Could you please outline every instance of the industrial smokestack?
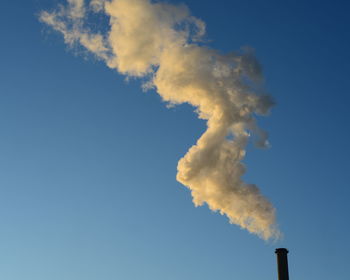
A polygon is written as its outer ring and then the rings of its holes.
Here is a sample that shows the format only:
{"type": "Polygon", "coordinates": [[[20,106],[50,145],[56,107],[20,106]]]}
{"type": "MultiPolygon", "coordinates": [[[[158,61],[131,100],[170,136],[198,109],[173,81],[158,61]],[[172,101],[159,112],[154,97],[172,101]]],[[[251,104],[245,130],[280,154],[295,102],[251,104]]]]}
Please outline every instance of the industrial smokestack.
{"type": "Polygon", "coordinates": [[[288,263],[288,257],[287,259],[288,250],[285,248],[279,248],[275,250],[275,252],[277,256],[278,274],[278,280],[289,280],[288,263]]]}

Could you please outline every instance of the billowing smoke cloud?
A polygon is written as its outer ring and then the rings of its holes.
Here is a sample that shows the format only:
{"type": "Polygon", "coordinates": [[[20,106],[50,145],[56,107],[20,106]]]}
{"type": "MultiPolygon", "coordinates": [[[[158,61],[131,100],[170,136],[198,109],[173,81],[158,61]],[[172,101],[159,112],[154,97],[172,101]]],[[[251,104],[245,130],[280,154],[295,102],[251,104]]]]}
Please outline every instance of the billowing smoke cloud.
{"type": "Polygon", "coordinates": [[[245,167],[241,162],[245,155],[245,148],[251,132],[257,136],[256,145],[263,147],[268,146],[265,132],[257,127],[254,115],[266,115],[273,104],[269,97],[259,93],[260,84],[262,79],[261,68],[250,49],[225,55],[205,46],[202,39],[205,34],[205,24],[200,20],[190,15],[188,8],[183,5],[174,5],[146,0],[93,0],[86,3],[82,0],[68,0],[66,6],[60,5],[54,12],[43,11],[40,15],[40,20],[63,34],[65,42],[70,46],[81,45],[112,68],[129,77],[147,77],[144,88],[154,88],[163,99],[171,105],[187,103],[195,107],[199,118],[207,121],[207,129],[197,142],[178,163],[177,180],[190,189],[196,206],[207,204],[211,210],[218,211],[229,218],[230,222],[248,230],[264,239],[279,238],[279,232],[275,223],[275,210],[255,185],[248,184],[242,181],[242,176],[245,172],[245,167]],[[109,19],[108,31],[96,31],[96,12],[109,19]]]}

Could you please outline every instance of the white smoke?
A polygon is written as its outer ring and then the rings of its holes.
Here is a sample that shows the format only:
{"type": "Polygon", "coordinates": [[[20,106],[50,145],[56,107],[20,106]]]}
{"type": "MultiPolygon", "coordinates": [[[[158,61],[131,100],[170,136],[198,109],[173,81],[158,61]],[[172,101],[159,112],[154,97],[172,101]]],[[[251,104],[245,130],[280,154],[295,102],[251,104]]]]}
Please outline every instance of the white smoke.
{"type": "Polygon", "coordinates": [[[258,92],[259,84],[262,80],[261,69],[251,50],[224,55],[203,45],[201,39],[205,33],[205,24],[200,20],[190,15],[188,8],[183,5],[174,5],[146,0],[92,0],[87,4],[82,0],[67,0],[67,5],[50,12],[44,11],[40,14],[40,20],[63,34],[65,42],[69,45],[82,45],[110,67],[127,76],[147,77],[148,81],[143,86],[147,88],[154,88],[163,99],[172,105],[186,103],[190,104],[196,108],[199,118],[207,120],[207,129],[197,142],[179,162],[177,180],[190,189],[196,206],[207,204],[211,210],[218,211],[229,218],[230,222],[236,224],[265,239],[278,238],[280,234],[275,223],[275,210],[255,185],[244,183],[241,179],[246,167],[241,162],[245,155],[245,149],[251,132],[258,136],[257,146],[268,146],[265,132],[257,127],[254,115],[266,115],[273,104],[269,97],[258,92]],[[91,17],[92,13],[101,13],[109,18],[109,29],[106,33],[93,30],[91,17]]]}

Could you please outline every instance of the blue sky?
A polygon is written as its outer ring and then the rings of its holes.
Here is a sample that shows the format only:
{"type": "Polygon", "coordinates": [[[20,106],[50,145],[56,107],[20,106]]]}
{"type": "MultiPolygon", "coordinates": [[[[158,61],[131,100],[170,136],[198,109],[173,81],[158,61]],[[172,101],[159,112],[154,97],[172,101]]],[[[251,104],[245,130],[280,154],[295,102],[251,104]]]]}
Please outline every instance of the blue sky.
{"type": "Polygon", "coordinates": [[[278,222],[285,239],[276,243],[268,243],[228,222],[226,218],[203,207],[194,208],[189,191],[175,180],[177,162],[195,142],[205,129],[205,121],[198,120],[191,107],[184,105],[168,109],[154,91],[142,92],[139,80],[125,82],[125,78],[95,59],[76,54],[66,47],[61,37],[37,21],[40,10],[54,8],[60,1],[5,1],[0,19],[2,37],[0,99],[0,221],[0,244],[1,278],[10,280],[73,279],[170,279],[277,279],[274,250],[277,246],[290,249],[290,279],[344,279],[350,246],[349,203],[349,110],[349,19],[347,13],[349,6],[346,1],[221,1],[185,0],[193,14],[206,22],[210,47],[226,52],[245,46],[253,47],[264,70],[266,87],[277,103],[269,117],[259,119],[259,123],[270,135],[271,149],[261,150],[249,145],[245,162],[247,166],[246,181],[256,183],[277,209],[278,222]]]}

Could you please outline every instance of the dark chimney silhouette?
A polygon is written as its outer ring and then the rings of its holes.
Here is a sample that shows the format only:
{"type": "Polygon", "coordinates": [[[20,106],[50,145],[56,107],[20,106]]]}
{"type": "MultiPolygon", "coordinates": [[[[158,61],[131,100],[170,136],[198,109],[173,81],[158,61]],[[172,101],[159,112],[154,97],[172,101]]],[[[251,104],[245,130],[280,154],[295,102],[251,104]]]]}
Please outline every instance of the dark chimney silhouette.
{"type": "Polygon", "coordinates": [[[288,257],[287,259],[288,250],[285,248],[279,248],[275,250],[275,252],[277,256],[278,274],[278,280],[289,280],[288,263],[288,257]]]}

